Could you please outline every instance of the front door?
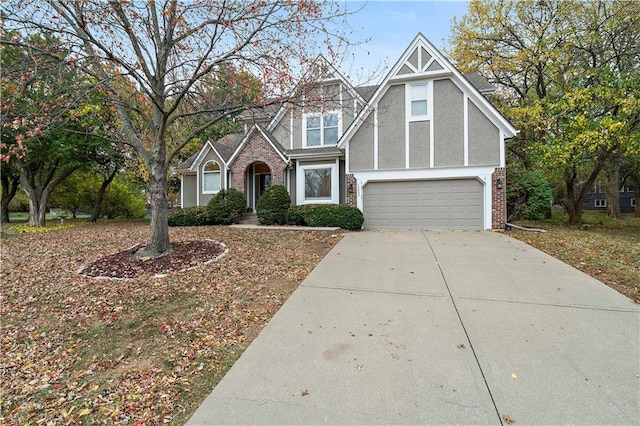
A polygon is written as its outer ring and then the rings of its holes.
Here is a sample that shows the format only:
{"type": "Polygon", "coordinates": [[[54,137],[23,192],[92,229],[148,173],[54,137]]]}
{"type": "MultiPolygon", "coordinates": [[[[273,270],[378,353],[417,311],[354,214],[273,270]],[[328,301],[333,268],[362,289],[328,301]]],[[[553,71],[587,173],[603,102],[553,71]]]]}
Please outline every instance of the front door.
{"type": "Polygon", "coordinates": [[[255,209],[257,201],[264,191],[271,186],[272,178],[271,171],[269,167],[264,163],[260,162],[255,162],[251,168],[252,176],[250,181],[252,185],[252,190],[249,194],[253,193],[253,197],[249,197],[252,205],[250,206],[255,209]]]}
{"type": "Polygon", "coordinates": [[[256,185],[255,198],[254,203],[257,201],[264,191],[266,191],[271,185],[271,174],[269,173],[262,174],[256,175],[256,185]]]}

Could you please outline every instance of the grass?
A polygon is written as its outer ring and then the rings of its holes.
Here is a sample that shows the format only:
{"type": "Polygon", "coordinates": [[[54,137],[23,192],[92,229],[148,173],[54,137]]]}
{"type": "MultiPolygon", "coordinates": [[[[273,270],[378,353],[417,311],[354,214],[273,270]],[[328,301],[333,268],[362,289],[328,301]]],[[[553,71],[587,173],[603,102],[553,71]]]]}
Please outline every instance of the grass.
{"type": "Polygon", "coordinates": [[[95,280],[75,273],[80,266],[150,239],[150,229],[147,221],[102,221],[96,224],[79,220],[74,227],[39,233],[9,233],[3,238],[0,297],[2,308],[0,370],[0,424],[184,424],[291,293],[340,238],[340,234],[237,229],[221,227],[170,228],[172,241],[185,241],[210,238],[224,243],[229,247],[229,254],[216,262],[159,279],[144,276],[124,281],[95,280]]]}
{"type": "Polygon", "coordinates": [[[622,219],[614,219],[598,212],[585,212],[582,226],[572,227],[565,225],[566,218],[563,214],[554,215],[553,219],[542,221],[521,221],[516,223],[525,226],[546,229],[548,233],[541,233],[513,230],[510,235],[531,245],[557,258],[590,275],[640,304],[640,218],[625,214],[622,219]]]}

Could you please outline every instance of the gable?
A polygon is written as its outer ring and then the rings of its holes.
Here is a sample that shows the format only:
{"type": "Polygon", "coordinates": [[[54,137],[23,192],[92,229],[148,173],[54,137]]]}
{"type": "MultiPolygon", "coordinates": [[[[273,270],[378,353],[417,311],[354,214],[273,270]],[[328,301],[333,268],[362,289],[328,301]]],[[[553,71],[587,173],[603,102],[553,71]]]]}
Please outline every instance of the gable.
{"type": "Polygon", "coordinates": [[[491,92],[490,87],[481,85],[476,87],[480,82],[479,76],[470,75],[468,79],[456,69],[451,62],[434,47],[422,34],[418,34],[388,73],[371,98],[366,109],[361,112],[350,128],[345,131],[345,135],[338,146],[345,147],[349,140],[362,125],[366,116],[376,108],[384,95],[392,86],[398,83],[404,83],[425,81],[435,81],[441,79],[450,79],[463,92],[465,97],[472,101],[502,134],[506,138],[515,137],[517,130],[511,124],[483,95],[480,90],[484,93],[491,92]]]}
{"type": "Polygon", "coordinates": [[[427,51],[423,45],[416,45],[408,54],[405,59],[401,62],[398,71],[391,78],[402,76],[401,77],[424,74],[433,71],[445,70],[445,66],[442,64],[427,51]]]}
{"type": "Polygon", "coordinates": [[[339,114],[339,135],[352,124],[356,116],[366,107],[367,103],[363,96],[370,96],[372,92],[371,88],[361,91],[357,90],[321,55],[310,68],[307,74],[296,87],[292,101],[282,106],[276,115],[270,122],[266,128],[283,148],[289,150],[310,148],[305,145],[305,117],[312,115],[321,115],[329,113],[339,114]]]}
{"type": "Polygon", "coordinates": [[[504,167],[504,139],[515,136],[516,130],[488,101],[479,90],[489,93],[492,87],[479,75],[463,76],[429,41],[419,34],[395,64],[372,96],[366,109],[362,111],[345,134],[339,146],[347,149],[348,171],[370,171],[473,167],[504,167]]]}

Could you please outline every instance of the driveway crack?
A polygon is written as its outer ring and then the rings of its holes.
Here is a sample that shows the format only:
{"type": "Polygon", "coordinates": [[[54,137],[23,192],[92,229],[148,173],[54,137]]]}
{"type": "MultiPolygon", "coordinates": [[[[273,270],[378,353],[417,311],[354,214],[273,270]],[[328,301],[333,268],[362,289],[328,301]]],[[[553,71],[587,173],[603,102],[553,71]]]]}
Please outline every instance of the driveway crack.
{"type": "Polygon", "coordinates": [[[471,339],[461,315],[459,309],[453,296],[451,290],[434,249],[426,233],[423,230],[422,234],[427,242],[437,264],[448,294],[460,323],[464,332],[477,365],[490,398],[498,419],[501,425],[504,425],[502,418],[499,411],[482,367],[471,339]]]}

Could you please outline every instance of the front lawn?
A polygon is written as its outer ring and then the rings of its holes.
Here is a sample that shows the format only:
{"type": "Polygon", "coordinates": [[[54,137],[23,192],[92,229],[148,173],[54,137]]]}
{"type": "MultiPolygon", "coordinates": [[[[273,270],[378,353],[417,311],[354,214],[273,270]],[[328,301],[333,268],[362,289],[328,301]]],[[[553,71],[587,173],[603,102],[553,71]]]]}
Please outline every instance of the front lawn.
{"type": "Polygon", "coordinates": [[[584,216],[584,225],[580,227],[568,227],[557,220],[533,222],[516,222],[520,225],[545,229],[548,233],[541,233],[513,230],[509,234],[513,237],[525,242],[567,263],[599,280],[640,304],[640,218],[626,215],[620,220],[614,220],[602,214],[586,212],[584,216]]]}
{"type": "Polygon", "coordinates": [[[341,235],[310,231],[251,230],[216,227],[171,228],[173,241],[212,239],[227,244],[230,253],[216,262],[162,278],[143,276],[125,281],[97,280],[76,274],[79,268],[99,258],[148,241],[150,233],[148,222],[109,221],[96,224],[76,223],[75,227],[43,233],[3,234],[2,245],[1,295],[2,361],[0,396],[0,424],[64,424],[75,423],[108,424],[183,424],[302,280],[340,239],[341,235]]]}

